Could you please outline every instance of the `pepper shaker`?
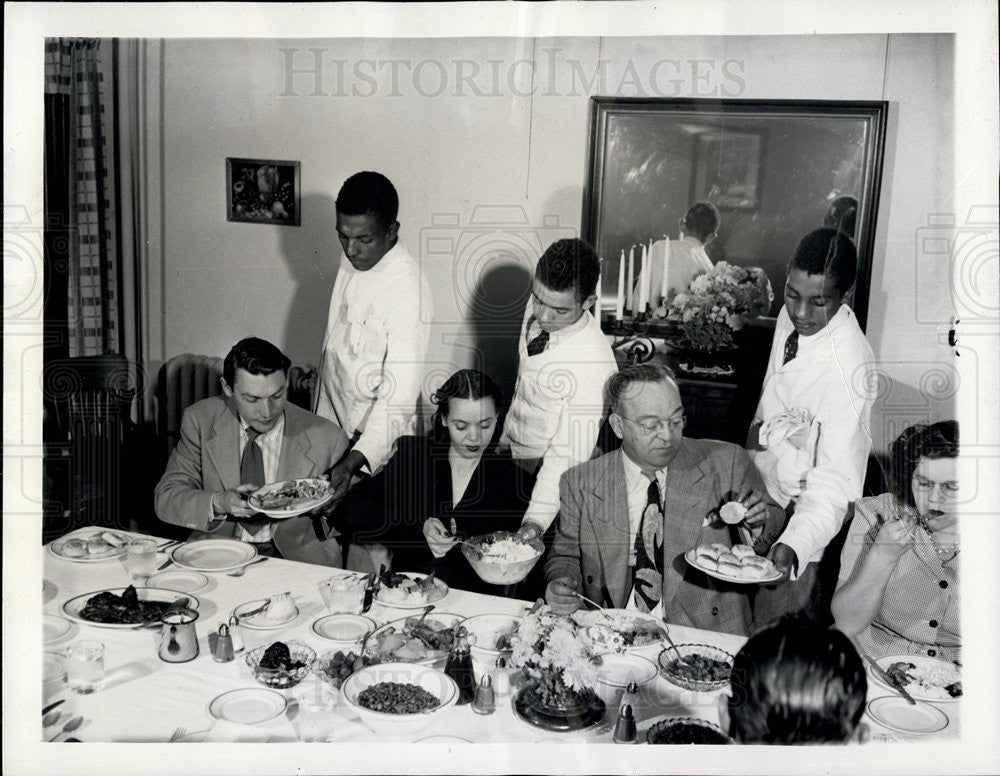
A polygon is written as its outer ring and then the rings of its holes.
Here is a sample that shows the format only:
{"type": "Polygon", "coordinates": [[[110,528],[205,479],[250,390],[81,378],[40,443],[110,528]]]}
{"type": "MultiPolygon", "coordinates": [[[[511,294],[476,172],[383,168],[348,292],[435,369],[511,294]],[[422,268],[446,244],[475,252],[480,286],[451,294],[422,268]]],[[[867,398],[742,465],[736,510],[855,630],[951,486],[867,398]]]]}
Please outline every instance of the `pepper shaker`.
{"type": "Polygon", "coordinates": [[[637,736],[636,723],[633,714],[631,704],[625,702],[620,709],[613,736],[613,742],[619,744],[633,744],[637,743],[637,736]]]}
{"type": "Polygon", "coordinates": [[[212,649],[212,653],[213,659],[217,662],[231,662],[234,658],[233,642],[227,624],[221,624],[219,628],[218,634],[212,649]]]}
{"type": "Polygon", "coordinates": [[[475,695],[472,702],[472,708],[475,713],[485,715],[494,713],[495,709],[495,697],[490,674],[485,673],[476,689],[475,695]]]}

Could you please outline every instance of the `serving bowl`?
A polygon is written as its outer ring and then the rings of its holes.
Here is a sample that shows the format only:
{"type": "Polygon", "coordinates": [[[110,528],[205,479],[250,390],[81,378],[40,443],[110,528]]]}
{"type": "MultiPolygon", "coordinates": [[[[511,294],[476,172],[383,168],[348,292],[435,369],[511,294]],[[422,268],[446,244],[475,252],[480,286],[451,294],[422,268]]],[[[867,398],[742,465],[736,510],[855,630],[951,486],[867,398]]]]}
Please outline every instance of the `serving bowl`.
{"type": "Polygon", "coordinates": [[[504,531],[496,531],[491,533],[480,535],[467,540],[461,546],[462,552],[477,575],[484,581],[490,584],[503,585],[516,584],[524,579],[544,552],[544,546],[541,540],[535,539],[520,542],[535,551],[532,557],[516,561],[504,561],[486,556],[476,551],[477,547],[486,550],[489,546],[506,539],[515,539],[518,534],[504,531]]]}
{"type": "Polygon", "coordinates": [[[462,622],[462,626],[467,629],[473,666],[477,679],[494,668],[499,657],[503,655],[509,658],[513,648],[501,649],[497,648],[498,638],[503,634],[512,634],[523,620],[522,616],[499,613],[486,613],[469,617],[462,622]]]}
{"type": "Polygon", "coordinates": [[[651,744],[713,744],[722,745],[735,743],[718,726],[705,720],[691,717],[672,717],[654,723],[647,731],[646,743],[651,744]]]}
{"type": "Polygon", "coordinates": [[[644,657],[654,662],[667,643],[667,626],[661,618],[643,612],[620,609],[586,610],[580,609],[573,613],[572,617],[577,623],[586,627],[588,637],[594,642],[594,652],[601,653],[615,651],[644,657]],[[641,643],[626,644],[626,636],[633,640],[637,638],[637,628],[643,628],[656,634],[656,638],[649,637],[641,643]]]}
{"type": "Polygon", "coordinates": [[[254,676],[260,683],[272,688],[284,689],[297,685],[309,672],[313,665],[316,658],[316,652],[305,643],[295,640],[286,642],[292,661],[302,664],[293,669],[281,668],[269,668],[259,665],[269,645],[257,647],[247,654],[245,660],[253,672],[254,676]]]}
{"type": "Polygon", "coordinates": [[[420,732],[433,724],[442,710],[456,704],[460,692],[455,682],[443,672],[434,668],[410,663],[387,663],[364,667],[347,678],[341,688],[345,703],[377,734],[389,736],[409,736],[420,732]],[[384,683],[390,685],[413,685],[431,694],[438,701],[434,706],[415,712],[398,713],[374,710],[361,703],[362,692],[384,683]]]}
{"type": "MultiPolygon", "coordinates": [[[[447,647],[432,649],[413,637],[404,635],[408,624],[416,623],[421,619],[421,615],[411,615],[382,625],[371,633],[365,646],[364,656],[368,661],[385,663],[402,662],[440,667],[444,667],[449,651],[447,647]]],[[[451,613],[434,611],[424,617],[424,624],[438,630],[453,628],[465,619],[462,615],[451,613]]]]}
{"type": "Polygon", "coordinates": [[[734,655],[714,646],[703,644],[679,644],[676,648],[670,647],[660,652],[657,661],[660,669],[665,678],[675,685],[694,691],[714,691],[725,687],[729,682],[729,677],[734,661],[734,655]],[[725,670],[717,672],[716,678],[710,678],[707,660],[716,661],[726,664],[725,670]]]}
{"type": "Polygon", "coordinates": [[[638,691],[655,680],[658,672],[656,664],[644,657],[632,654],[607,653],[597,657],[599,664],[597,668],[598,680],[595,689],[609,709],[617,709],[629,684],[634,683],[638,691]]]}

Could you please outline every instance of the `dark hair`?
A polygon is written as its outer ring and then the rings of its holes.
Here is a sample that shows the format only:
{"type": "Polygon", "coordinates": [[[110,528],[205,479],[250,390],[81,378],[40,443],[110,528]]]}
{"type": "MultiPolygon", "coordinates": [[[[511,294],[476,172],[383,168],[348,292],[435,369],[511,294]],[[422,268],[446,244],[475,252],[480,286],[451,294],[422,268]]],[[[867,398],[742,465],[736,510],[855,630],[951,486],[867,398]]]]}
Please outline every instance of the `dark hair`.
{"type": "Polygon", "coordinates": [[[864,711],[867,681],[861,658],[846,635],[835,629],[828,629],[800,615],[786,617],[752,636],[736,654],[731,676],[732,694],[728,702],[730,717],[730,736],[743,744],[801,744],[846,741],[853,733],[864,711]]]}
{"type": "Polygon", "coordinates": [[[546,288],[558,292],[575,289],[577,302],[581,303],[595,293],[600,271],[600,262],[592,246],[582,240],[574,238],[568,238],[554,241],[543,254],[536,265],[535,276],[546,288]]]}
{"type": "Polygon", "coordinates": [[[717,231],[721,220],[720,213],[714,204],[707,202],[697,202],[689,208],[682,222],[685,231],[703,242],[717,231]]]}
{"type": "Polygon", "coordinates": [[[463,369],[451,375],[430,398],[437,408],[432,418],[432,427],[429,436],[433,442],[445,444],[449,441],[448,433],[443,424],[443,418],[449,416],[450,400],[455,399],[467,399],[474,400],[489,398],[493,400],[498,414],[493,443],[501,431],[504,406],[504,398],[502,390],[489,376],[479,370],[463,369]]]}
{"type": "Polygon", "coordinates": [[[911,484],[913,473],[922,457],[933,459],[958,457],[959,449],[959,426],[956,420],[945,420],[930,425],[917,424],[905,429],[889,447],[889,482],[892,493],[900,503],[914,506],[911,484]]]}
{"type": "Polygon", "coordinates": [[[855,197],[846,195],[835,198],[831,203],[823,222],[823,226],[833,228],[843,232],[853,240],[855,235],[858,201],[855,197]]]}
{"type": "Polygon", "coordinates": [[[855,281],[857,269],[857,253],[853,241],[841,231],[826,226],[808,234],[800,240],[789,263],[788,269],[797,268],[811,275],[824,275],[833,279],[836,290],[842,295],[851,289],[855,281]]]}
{"type": "Polygon", "coordinates": [[[662,364],[643,363],[628,366],[613,374],[607,380],[604,387],[604,404],[608,411],[612,413],[619,411],[622,396],[630,385],[634,383],[647,383],[670,382],[676,387],[677,385],[674,373],[670,368],[662,364]]]}
{"type": "Polygon", "coordinates": [[[364,171],[354,174],[345,181],[340,190],[335,204],[337,212],[346,215],[371,215],[386,232],[397,219],[399,202],[396,190],[388,178],[377,172],[364,171]]]}
{"type": "Polygon", "coordinates": [[[278,348],[269,342],[255,337],[247,337],[235,344],[225,358],[223,368],[223,376],[230,388],[234,388],[236,369],[241,368],[253,375],[268,375],[279,370],[287,377],[291,362],[278,348]]]}

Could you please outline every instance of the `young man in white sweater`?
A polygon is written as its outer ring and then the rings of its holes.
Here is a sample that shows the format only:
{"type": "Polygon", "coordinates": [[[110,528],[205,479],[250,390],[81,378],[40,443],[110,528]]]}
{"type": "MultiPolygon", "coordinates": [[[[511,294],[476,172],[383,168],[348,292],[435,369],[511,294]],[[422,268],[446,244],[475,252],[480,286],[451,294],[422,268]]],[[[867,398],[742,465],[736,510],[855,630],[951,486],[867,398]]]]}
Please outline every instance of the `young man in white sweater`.
{"type": "Polygon", "coordinates": [[[824,589],[819,569],[826,548],[842,528],[851,503],[861,496],[871,444],[870,426],[870,371],[875,357],[851,309],[843,301],[856,280],[856,248],[847,235],[832,228],[820,228],[802,238],[789,264],[784,289],[784,306],[779,314],[760,399],[746,446],[772,498],[791,515],[784,530],[771,549],[770,556],[788,581],[775,587],[762,587],[757,594],[754,619],[762,626],[789,612],[802,611],[816,620],[827,620],[832,589],[824,589]]]}
{"type": "Polygon", "coordinates": [[[617,369],[615,358],[601,327],[589,311],[595,302],[600,269],[598,257],[590,245],[579,239],[562,239],[552,244],[538,260],[519,341],[519,366],[515,394],[505,420],[501,444],[509,447],[513,458],[526,469],[536,473],[536,480],[520,533],[528,538],[546,532],[559,510],[559,478],[565,470],[591,458],[603,418],[603,384],[617,369]]]}

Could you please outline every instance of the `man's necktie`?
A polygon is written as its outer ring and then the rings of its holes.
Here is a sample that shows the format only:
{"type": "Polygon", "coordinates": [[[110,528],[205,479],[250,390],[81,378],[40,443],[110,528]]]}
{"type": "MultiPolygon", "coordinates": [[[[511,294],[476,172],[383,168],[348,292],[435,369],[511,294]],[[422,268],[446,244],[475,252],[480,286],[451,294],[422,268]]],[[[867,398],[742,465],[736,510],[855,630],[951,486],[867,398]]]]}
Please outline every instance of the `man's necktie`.
{"type": "Polygon", "coordinates": [[[550,336],[548,332],[543,329],[539,334],[530,340],[527,344],[527,353],[529,357],[534,356],[544,351],[550,336]]]}
{"type": "MultiPolygon", "coordinates": [[[[242,484],[247,484],[258,486],[265,484],[265,478],[262,449],[255,441],[261,432],[257,431],[251,427],[246,428],[247,439],[241,459],[240,475],[242,484]]],[[[266,519],[243,519],[240,524],[249,534],[254,535],[262,529],[267,523],[266,519]]]]}
{"type": "Polygon", "coordinates": [[[789,336],[786,341],[784,348],[783,365],[796,357],[798,348],[799,332],[794,330],[789,336]]]}
{"type": "Polygon", "coordinates": [[[662,547],[663,541],[664,520],[657,480],[654,472],[642,472],[651,479],[647,491],[647,501],[636,537],[635,547],[636,557],[634,572],[635,603],[641,611],[650,612],[660,600],[662,592],[663,555],[662,547]]]}

